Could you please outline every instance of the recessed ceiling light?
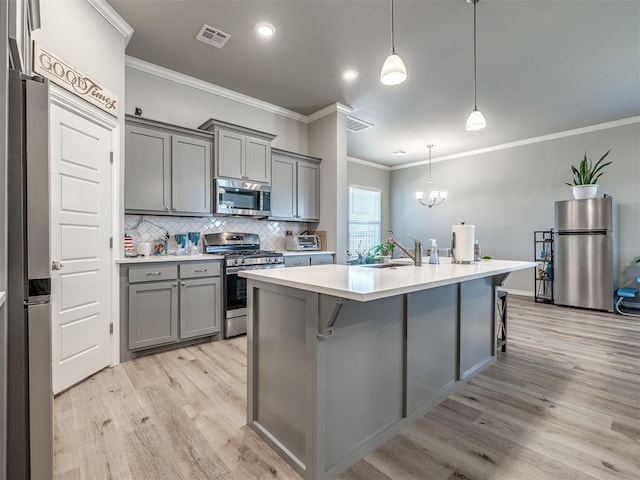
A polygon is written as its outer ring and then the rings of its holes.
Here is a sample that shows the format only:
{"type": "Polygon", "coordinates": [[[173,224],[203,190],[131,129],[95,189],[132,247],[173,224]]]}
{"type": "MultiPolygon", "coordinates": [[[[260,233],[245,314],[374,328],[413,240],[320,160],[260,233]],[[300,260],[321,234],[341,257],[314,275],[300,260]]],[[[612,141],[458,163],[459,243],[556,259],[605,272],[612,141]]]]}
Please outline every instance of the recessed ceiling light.
{"type": "Polygon", "coordinates": [[[347,69],[349,70],[345,70],[342,74],[343,78],[347,80],[353,80],[358,77],[358,73],[357,71],[352,69],[347,69]]]}
{"type": "Polygon", "coordinates": [[[255,28],[256,32],[260,35],[264,37],[270,37],[274,35],[276,30],[274,26],[271,24],[263,22],[259,23],[255,26],[255,28]]]}
{"type": "Polygon", "coordinates": [[[396,155],[403,155],[407,154],[407,151],[400,149],[402,150],[398,150],[394,152],[392,152],[396,155]]]}

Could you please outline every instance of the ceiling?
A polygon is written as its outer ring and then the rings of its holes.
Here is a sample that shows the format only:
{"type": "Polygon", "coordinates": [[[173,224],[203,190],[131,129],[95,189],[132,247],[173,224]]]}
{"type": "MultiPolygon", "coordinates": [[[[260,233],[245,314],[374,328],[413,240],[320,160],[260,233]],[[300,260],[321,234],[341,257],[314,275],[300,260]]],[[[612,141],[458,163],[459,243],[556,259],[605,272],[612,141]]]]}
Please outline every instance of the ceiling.
{"type": "Polygon", "coordinates": [[[473,6],[462,0],[395,0],[395,45],[409,72],[405,83],[386,87],[379,82],[380,69],[390,50],[390,2],[386,0],[107,0],[110,5],[135,29],[126,54],[306,115],[337,102],[352,108],[352,115],[375,125],[360,133],[348,133],[348,155],[390,166],[426,160],[428,143],[434,144],[432,157],[436,158],[640,115],[640,0],[481,0],[477,6],[477,80],[478,106],[488,120],[485,130],[466,132],[465,120],[473,108],[473,6]],[[194,39],[204,22],[232,36],[221,51],[194,39]],[[264,20],[276,26],[274,38],[258,38],[253,27],[264,20]],[[340,75],[347,67],[360,71],[356,80],[348,83],[340,75]],[[396,150],[407,150],[407,155],[393,155],[396,150]]]}

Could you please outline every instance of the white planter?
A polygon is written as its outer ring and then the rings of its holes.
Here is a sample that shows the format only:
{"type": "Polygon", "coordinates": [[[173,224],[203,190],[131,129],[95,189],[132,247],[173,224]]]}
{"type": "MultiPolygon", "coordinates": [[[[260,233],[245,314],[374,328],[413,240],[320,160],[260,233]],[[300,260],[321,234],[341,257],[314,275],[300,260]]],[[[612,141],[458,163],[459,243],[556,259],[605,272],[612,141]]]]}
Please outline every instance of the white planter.
{"type": "Polygon", "coordinates": [[[584,199],[595,198],[597,194],[598,186],[600,185],[594,184],[589,184],[585,185],[571,186],[574,199],[584,199]]]}

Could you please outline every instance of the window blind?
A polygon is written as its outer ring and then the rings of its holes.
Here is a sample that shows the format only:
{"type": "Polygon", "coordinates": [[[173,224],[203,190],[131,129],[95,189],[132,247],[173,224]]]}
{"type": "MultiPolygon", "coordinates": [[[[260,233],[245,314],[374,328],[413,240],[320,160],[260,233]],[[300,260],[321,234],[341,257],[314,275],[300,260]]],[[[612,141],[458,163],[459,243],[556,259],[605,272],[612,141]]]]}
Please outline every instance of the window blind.
{"type": "Polygon", "coordinates": [[[349,191],[348,240],[348,250],[351,257],[355,256],[357,252],[368,252],[371,247],[380,243],[381,227],[381,192],[377,190],[350,186],[349,191]]]}

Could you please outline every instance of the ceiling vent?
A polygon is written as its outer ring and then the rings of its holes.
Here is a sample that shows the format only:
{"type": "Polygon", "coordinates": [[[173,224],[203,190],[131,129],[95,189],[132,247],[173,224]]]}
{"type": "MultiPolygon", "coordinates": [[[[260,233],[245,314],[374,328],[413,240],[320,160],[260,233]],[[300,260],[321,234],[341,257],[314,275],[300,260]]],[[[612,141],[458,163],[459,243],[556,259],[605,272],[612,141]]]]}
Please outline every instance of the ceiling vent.
{"type": "Polygon", "coordinates": [[[204,24],[199,32],[195,38],[203,42],[214,46],[220,49],[224,46],[229,39],[230,35],[208,25],[204,24]]]}
{"type": "Polygon", "coordinates": [[[357,133],[365,130],[374,126],[372,124],[364,121],[355,117],[351,116],[347,116],[347,130],[351,132],[357,133]]]}

